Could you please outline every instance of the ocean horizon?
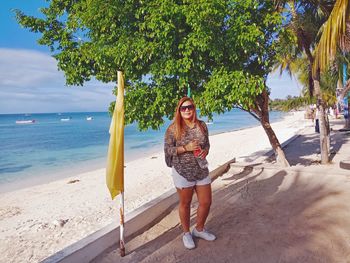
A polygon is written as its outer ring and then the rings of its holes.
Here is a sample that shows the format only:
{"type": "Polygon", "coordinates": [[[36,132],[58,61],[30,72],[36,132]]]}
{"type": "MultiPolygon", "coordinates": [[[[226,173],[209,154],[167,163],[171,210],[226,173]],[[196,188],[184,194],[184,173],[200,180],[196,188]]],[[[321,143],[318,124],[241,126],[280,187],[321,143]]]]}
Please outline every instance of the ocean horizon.
{"type": "MultiPolygon", "coordinates": [[[[23,187],[52,181],[72,175],[105,167],[109,138],[109,128],[111,119],[108,112],[62,112],[60,113],[42,113],[0,114],[0,192],[18,189],[23,187]]],[[[163,137],[166,129],[170,123],[170,120],[166,120],[164,125],[158,130],[139,131],[136,123],[125,126],[125,162],[150,155],[163,149],[163,137]]],[[[210,135],[261,125],[250,114],[238,109],[235,109],[220,115],[215,114],[212,122],[207,123],[210,135]]],[[[270,116],[271,122],[279,120],[285,116],[284,112],[271,111],[270,116]]]]}

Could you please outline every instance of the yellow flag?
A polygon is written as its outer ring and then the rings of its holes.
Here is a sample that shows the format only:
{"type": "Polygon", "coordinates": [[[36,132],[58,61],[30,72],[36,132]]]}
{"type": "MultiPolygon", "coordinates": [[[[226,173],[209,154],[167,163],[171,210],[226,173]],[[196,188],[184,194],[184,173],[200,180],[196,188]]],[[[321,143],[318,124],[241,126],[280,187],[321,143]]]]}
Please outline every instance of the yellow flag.
{"type": "Polygon", "coordinates": [[[122,72],[118,70],[118,90],[116,102],[111,123],[109,132],[110,136],[108,151],[106,171],[106,182],[112,198],[113,199],[119,194],[124,191],[124,80],[122,72]]]}

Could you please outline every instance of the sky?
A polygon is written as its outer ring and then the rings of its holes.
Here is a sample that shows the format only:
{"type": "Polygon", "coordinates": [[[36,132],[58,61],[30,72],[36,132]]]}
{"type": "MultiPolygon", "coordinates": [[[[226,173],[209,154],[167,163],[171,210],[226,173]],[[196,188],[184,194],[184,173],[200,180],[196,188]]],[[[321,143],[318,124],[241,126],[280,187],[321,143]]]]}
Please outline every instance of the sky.
{"type": "MultiPolygon", "coordinates": [[[[15,0],[7,1],[3,0],[0,4],[0,27],[1,31],[0,38],[0,114],[17,113],[71,112],[98,111],[107,111],[111,101],[116,100],[112,92],[114,84],[107,84],[93,80],[87,83],[82,87],[66,86],[63,72],[57,70],[57,63],[51,55],[48,47],[37,44],[40,34],[32,33],[27,29],[23,28],[16,22],[14,14],[10,9],[19,9],[26,14],[35,16],[37,17],[41,15],[39,8],[47,6],[46,0],[15,0]]],[[[284,98],[289,95],[297,97],[300,93],[301,85],[291,78],[286,73],[279,77],[279,72],[269,75],[267,83],[271,90],[271,99],[284,98]]]]}

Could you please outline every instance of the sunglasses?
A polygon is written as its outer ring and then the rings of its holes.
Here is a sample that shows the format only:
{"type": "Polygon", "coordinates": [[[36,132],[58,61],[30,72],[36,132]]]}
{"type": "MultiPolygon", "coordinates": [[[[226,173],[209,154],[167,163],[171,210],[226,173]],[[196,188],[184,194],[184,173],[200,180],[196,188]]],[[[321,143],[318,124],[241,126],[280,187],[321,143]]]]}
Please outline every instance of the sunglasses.
{"type": "Polygon", "coordinates": [[[185,112],[187,108],[189,111],[195,110],[194,109],[194,105],[189,105],[185,106],[180,106],[180,110],[181,112],[185,112]]]}

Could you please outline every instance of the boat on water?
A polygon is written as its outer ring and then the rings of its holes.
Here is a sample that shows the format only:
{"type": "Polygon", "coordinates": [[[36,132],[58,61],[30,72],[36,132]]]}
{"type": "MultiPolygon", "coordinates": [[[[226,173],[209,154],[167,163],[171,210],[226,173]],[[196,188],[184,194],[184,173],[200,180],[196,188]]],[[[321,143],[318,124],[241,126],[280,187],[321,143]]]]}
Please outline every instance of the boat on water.
{"type": "Polygon", "coordinates": [[[16,122],[14,123],[19,124],[31,124],[35,123],[35,120],[33,119],[29,120],[16,120],[16,122]]]}
{"type": "Polygon", "coordinates": [[[91,116],[89,116],[85,119],[88,121],[94,120],[93,119],[93,117],[91,116]]]}
{"type": "Polygon", "coordinates": [[[64,121],[69,121],[73,118],[72,117],[68,117],[66,118],[62,118],[59,120],[64,121]]]}

